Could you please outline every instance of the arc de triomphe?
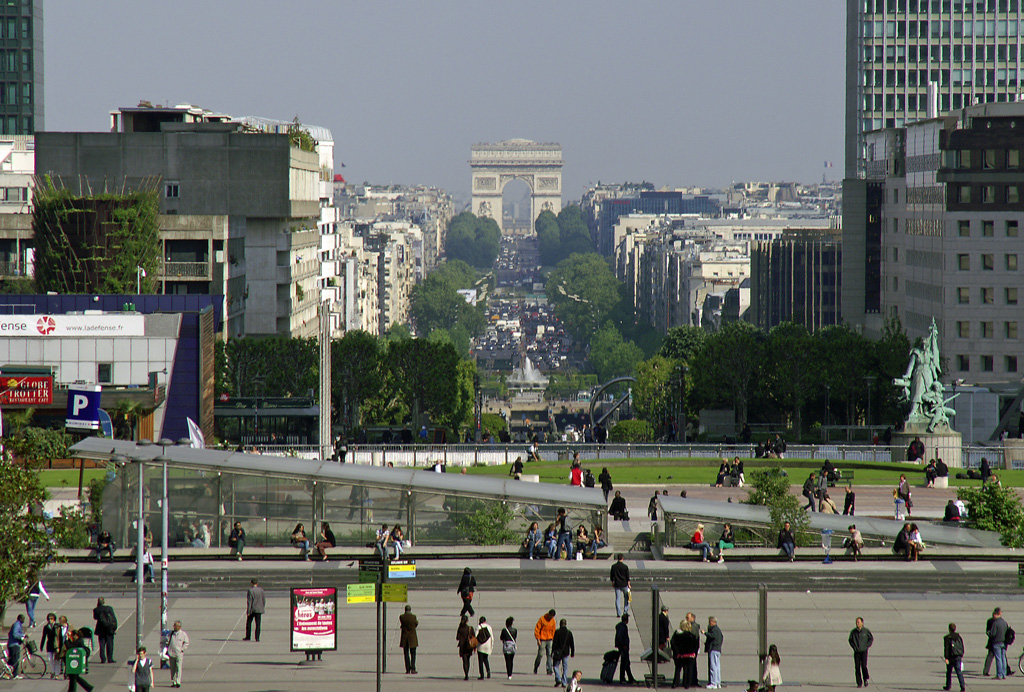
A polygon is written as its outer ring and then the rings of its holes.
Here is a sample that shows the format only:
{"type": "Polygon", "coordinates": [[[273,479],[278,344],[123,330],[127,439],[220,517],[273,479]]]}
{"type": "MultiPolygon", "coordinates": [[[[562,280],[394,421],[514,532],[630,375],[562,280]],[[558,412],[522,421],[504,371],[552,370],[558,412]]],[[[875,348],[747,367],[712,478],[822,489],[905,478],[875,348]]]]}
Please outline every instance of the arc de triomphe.
{"type": "Polygon", "coordinates": [[[471,147],[472,197],[471,212],[476,215],[490,217],[502,227],[502,192],[507,183],[516,179],[523,180],[529,186],[531,193],[531,218],[534,222],[542,211],[549,210],[556,214],[562,209],[562,150],[558,143],[539,143],[524,139],[512,139],[494,143],[482,143],[471,147]]]}

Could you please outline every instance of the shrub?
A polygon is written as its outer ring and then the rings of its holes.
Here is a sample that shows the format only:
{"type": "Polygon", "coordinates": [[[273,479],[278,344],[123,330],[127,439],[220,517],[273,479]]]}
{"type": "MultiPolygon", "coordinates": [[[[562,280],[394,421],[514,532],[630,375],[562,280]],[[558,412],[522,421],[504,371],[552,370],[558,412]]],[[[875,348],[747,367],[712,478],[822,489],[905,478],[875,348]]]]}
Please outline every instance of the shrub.
{"type": "Polygon", "coordinates": [[[1024,508],[1014,489],[991,484],[980,487],[962,487],[957,490],[957,495],[966,505],[968,512],[968,525],[972,528],[999,532],[1003,545],[1014,548],[1024,547],[1024,508]]]}
{"type": "Polygon", "coordinates": [[[472,544],[483,545],[500,545],[517,543],[520,535],[509,527],[515,516],[510,506],[504,502],[493,502],[485,503],[481,501],[478,509],[470,513],[461,515],[456,518],[456,525],[461,534],[467,537],[472,544]]]}
{"type": "Polygon", "coordinates": [[[770,515],[770,531],[776,536],[787,520],[790,524],[798,545],[810,545],[814,543],[809,531],[809,519],[798,498],[789,492],[791,483],[781,467],[776,465],[755,469],[746,474],[749,480],[748,498],[744,504],[764,506],[768,507],[770,515]]]}
{"type": "Polygon", "coordinates": [[[647,421],[637,420],[621,420],[609,430],[608,440],[611,442],[621,442],[630,443],[649,442],[653,440],[654,436],[654,431],[652,426],[647,421]]]}
{"type": "Polygon", "coordinates": [[[104,491],[109,481],[105,478],[94,478],[88,485],[88,501],[90,514],[89,521],[98,527],[102,526],[102,504],[104,491]]]}
{"type": "Polygon", "coordinates": [[[89,521],[85,513],[81,508],[61,506],[58,515],[51,520],[50,525],[53,532],[53,540],[58,548],[87,548],[91,545],[88,529],[89,521]]]}

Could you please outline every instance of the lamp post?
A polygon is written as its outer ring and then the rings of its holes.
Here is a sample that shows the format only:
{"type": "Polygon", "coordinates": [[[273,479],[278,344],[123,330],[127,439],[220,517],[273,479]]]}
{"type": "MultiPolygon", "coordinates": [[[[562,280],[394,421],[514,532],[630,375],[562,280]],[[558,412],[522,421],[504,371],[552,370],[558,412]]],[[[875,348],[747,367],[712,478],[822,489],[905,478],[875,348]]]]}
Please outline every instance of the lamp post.
{"type": "Polygon", "coordinates": [[[161,668],[169,666],[166,655],[167,639],[169,635],[168,622],[168,575],[169,562],[168,551],[169,516],[168,501],[168,478],[166,448],[175,444],[170,439],[162,438],[158,443],[162,449],[161,453],[154,461],[160,463],[162,474],[161,523],[162,532],[161,543],[161,594],[160,613],[161,625],[160,652],[161,668]]]}
{"type": "Polygon", "coordinates": [[[867,416],[866,423],[867,423],[869,442],[871,438],[871,391],[873,383],[877,378],[873,375],[866,375],[864,378],[867,384],[868,397],[867,408],[867,416]]]}
{"type": "Polygon", "coordinates": [[[141,295],[141,279],[147,276],[145,269],[140,266],[137,266],[137,295],[141,295]]]}
{"type": "MultiPolygon", "coordinates": [[[[144,513],[144,494],[145,488],[144,467],[145,459],[140,455],[133,457],[133,462],[138,465],[138,505],[136,547],[136,649],[142,645],[144,622],[144,569],[143,556],[145,551],[144,540],[144,528],[145,524],[144,513]]],[[[145,448],[152,443],[148,440],[140,440],[136,446],[145,448]]]]}

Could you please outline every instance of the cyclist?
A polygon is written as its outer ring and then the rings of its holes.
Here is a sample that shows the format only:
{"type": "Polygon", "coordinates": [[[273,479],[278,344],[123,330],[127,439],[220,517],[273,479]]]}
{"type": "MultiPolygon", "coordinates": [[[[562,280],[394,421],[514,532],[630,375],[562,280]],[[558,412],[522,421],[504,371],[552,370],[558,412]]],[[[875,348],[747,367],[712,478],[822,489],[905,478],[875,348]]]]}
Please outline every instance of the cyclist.
{"type": "Polygon", "coordinates": [[[8,661],[13,673],[15,679],[21,679],[20,662],[22,644],[25,638],[24,628],[25,614],[19,614],[9,631],[7,644],[8,648],[8,661]]]}

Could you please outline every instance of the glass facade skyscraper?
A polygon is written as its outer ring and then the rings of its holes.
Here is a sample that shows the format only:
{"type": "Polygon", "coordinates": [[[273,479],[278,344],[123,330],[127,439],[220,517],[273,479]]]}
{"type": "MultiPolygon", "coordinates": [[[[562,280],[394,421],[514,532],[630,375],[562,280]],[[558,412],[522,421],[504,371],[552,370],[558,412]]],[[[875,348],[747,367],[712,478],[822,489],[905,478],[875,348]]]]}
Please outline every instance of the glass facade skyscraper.
{"type": "Polygon", "coordinates": [[[43,0],[0,0],[0,135],[31,135],[44,128],[43,39],[43,0]]]}

